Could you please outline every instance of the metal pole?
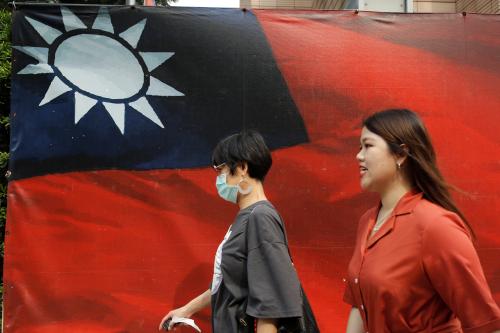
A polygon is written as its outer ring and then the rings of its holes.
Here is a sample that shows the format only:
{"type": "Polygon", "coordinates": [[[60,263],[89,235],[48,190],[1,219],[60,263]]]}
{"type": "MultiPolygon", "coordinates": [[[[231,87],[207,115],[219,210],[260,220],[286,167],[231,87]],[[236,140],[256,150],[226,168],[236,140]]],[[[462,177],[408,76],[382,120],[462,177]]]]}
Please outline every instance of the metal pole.
{"type": "Polygon", "coordinates": [[[128,5],[132,6],[136,5],[136,0],[126,0],[126,5],[128,5]]]}

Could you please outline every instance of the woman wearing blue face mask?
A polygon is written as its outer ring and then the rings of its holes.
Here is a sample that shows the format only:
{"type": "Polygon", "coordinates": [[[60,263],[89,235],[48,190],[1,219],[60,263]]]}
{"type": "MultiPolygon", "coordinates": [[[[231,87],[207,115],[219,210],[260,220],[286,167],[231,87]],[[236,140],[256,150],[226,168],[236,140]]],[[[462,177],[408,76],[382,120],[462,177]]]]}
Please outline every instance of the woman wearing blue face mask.
{"type": "Polygon", "coordinates": [[[214,270],[211,288],[181,307],[171,311],[165,316],[160,324],[160,330],[173,316],[189,318],[204,307],[211,305],[212,311],[212,329],[214,333],[259,332],[257,333],[277,332],[279,324],[286,318],[302,317],[302,297],[300,284],[289,255],[284,224],[278,212],[267,199],[264,191],[263,182],[272,164],[271,154],[261,135],[253,130],[232,135],[219,142],[212,155],[212,162],[217,175],[215,184],[220,197],[239,206],[240,210],[218,248],[214,259],[214,270]]]}

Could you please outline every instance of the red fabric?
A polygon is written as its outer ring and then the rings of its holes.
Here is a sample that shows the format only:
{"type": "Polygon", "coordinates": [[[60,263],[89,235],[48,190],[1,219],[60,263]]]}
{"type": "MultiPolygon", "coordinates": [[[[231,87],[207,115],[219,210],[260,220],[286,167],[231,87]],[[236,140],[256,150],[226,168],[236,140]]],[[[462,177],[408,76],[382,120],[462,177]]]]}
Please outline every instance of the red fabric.
{"type": "MultiPolygon", "coordinates": [[[[500,218],[500,174],[494,157],[500,154],[498,125],[500,121],[500,96],[496,91],[500,84],[500,59],[493,55],[499,43],[500,22],[496,16],[468,14],[465,19],[461,14],[400,14],[339,11],[281,11],[259,10],[256,14],[263,28],[294,99],[305,120],[311,142],[289,161],[290,166],[299,161],[307,165],[298,180],[295,173],[287,178],[283,170],[281,185],[291,181],[293,186],[305,178],[312,186],[299,187],[295,195],[285,194],[300,204],[287,206],[284,211],[292,209],[296,220],[305,215],[295,206],[299,205],[312,215],[307,220],[307,235],[317,231],[317,247],[324,246],[331,249],[331,258],[310,257],[320,268],[335,263],[325,275],[312,275],[305,281],[313,285],[317,276],[325,277],[334,283],[330,288],[318,282],[324,289],[313,294],[311,303],[319,313],[320,326],[330,332],[344,332],[349,308],[330,299],[330,289],[337,289],[347,267],[340,267],[346,260],[355,238],[355,226],[360,216],[376,199],[368,194],[360,194],[355,156],[359,148],[360,121],[372,112],[391,107],[409,108],[419,113],[428,128],[437,152],[439,166],[448,182],[462,189],[466,194],[453,193],[458,205],[469,219],[478,237],[476,245],[486,276],[497,303],[500,299],[500,218]],[[316,197],[317,201],[310,202],[308,197],[316,197]]],[[[333,291],[334,296],[341,298],[341,292],[333,291]]]]}
{"type": "Polygon", "coordinates": [[[482,270],[480,262],[467,230],[458,216],[422,198],[422,193],[408,193],[399,202],[381,229],[370,237],[378,212],[378,208],[371,209],[361,217],[354,254],[349,265],[347,284],[344,300],[360,310],[366,331],[373,332],[461,332],[488,333],[500,328],[500,310],[493,299],[482,270]]]}
{"type": "MultiPolygon", "coordinates": [[[[267,195],[284,217],[295,264],[323,333],[344,332],[349,306],[342,302],[343,278],[353,250],[357,222],[361,214],[376,203],[376,197],[360,191],[356,155],[359,144],[359,126],[362,118],[373,111],[394,106],[414,109],[423,117],[436,147],[439,164],[447,180],[469,194],[455,196],[458,204],[473,225],[478,236],[476,245],[486,276],[496,300],[500,301],[500,191],[500,174],[497,160],[500,155],[500,97],[499,20],[495,15],[405,15],[324,11],[257,11],[257,16],[267,36],[285,80],[304,119],[311,141],[303,145],[275,151],[273,167],[265,184],[267,195]]],[[[85,332],[153,332],[166,311],[187,301],[209,285],[214,253],[236,212],[236,207],[219,199],[215,193],[213,172],[207,168],[198,170],[155,170],[146,172],[104,171],[43,176],[10,182],[4,277],[4,333],[85,332]]],[[[209,332],[209,311],[194,317],[205,332],[209,332]]]]}

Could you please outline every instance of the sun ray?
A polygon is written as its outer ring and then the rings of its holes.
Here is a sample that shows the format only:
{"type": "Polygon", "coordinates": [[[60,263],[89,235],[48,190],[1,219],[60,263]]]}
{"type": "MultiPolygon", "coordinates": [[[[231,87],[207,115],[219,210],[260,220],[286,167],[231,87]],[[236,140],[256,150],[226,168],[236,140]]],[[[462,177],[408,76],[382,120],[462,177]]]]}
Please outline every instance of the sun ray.
{"type": "Polygon", "coordinates": [[[33,27],[38,33],[49,45],[58,37],[63,33],[56,29],[45,24],[35,20],[28,17],[26,17],[26,19],[33,27]]]}
{"type": "Polygon", "coordinates": [[[146,64],[147,67],[150,72],[174,55],[174,52],[139,52],[141,56],[146,64]]]}
{"type": "Polygon", "coordinates": [[[137,45],[145,26],[146,20],[146,19],[141,20],[141,21],[120,34],[118,35],[125,40],[135,49],[137,45]]]}
{"type": "Polygon", "coordinates": [[[108,10],[106,7],[101,7],[95,20],[92,27],[94,29],[105,31],[112,33],[114,33],[114,29],[111,20],[108,10]]]}
{"type": "Polygon", "coordinates": [[[86,115],[91,108],[98,102],[94,99],[86,96],[78,92],[75,92],[75,124],[77,124],[82,117],[86,115]]]}
{"type": "Polygon", "coordinates": [[[69,31],[77,29],[86,29],[87,27],[76,15],[67,8],[65,7],[61,7],[61,12],[63,19],[63,21],[66,31],[69,31]]]}
{"type": "Polygon", "coordinates": [[[146,95],[160,96],[184,96],[184,94],[183,93],[178,91],[172,87],[157,79],[151,76],[150,77],[150,85],[146,93],[146,95]]]}
{"type": "Polygon", "coordinates": [[[54,73],[54,72],[51,66],[47,64],[43,64],[39,63],[41,64],[32,64],[28,65],[16,74],[19,74],[24,75],[29,74],[39,74],[54,73]]]}
{"type": "Polygon", "coordinates": [[[48,56],[49,50],[48,48],[40,47],[20,46],[14,46],[12,47],[32,57],[39,61],[41,63],[47,64],[48,60],[48,56]]]}
{"type": "Polygon", "coordinates": [[[42,101],[40,102],[39,106],[42,106],[68,91],[73,90],[64,83],[56,76],[55,76],[48,89],[42,101]]]}
{"type": "Polygon", "coordinates": [[[125,104],[121,103],[111,103],[103,102],[103,104],[105,108],[122,134],[124,134],[125,126],[125,104]]]}
{"type": "Polygon", "coordinates": [[[144,97],[142,97],[137,100],[128,104],[144,116],[155,123],[162,128],[164,128],[163,124],[154,111],[148,100],[144,97]]]}

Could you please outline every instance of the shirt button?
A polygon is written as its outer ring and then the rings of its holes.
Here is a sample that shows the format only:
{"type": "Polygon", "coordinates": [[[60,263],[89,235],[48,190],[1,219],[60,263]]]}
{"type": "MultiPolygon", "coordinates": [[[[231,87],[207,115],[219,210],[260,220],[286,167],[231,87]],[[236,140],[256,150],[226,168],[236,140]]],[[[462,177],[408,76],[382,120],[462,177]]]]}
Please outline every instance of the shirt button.
{"type": "Polygon", "coordinates": [[[345,283],[346,283],[346,279],[344,278],[341,280],[345,283]]]}
{"type": "Polygon", "coordinates": [[[354,281],[355,284],[359,283],[358,282],[358,278],[355,278],[354,281]]]}
{"type": "Polygon", "coordinates": [[[364,310],[364,308],[363,303],[360,308],[362,309],[360,310],[364,310]]]}

